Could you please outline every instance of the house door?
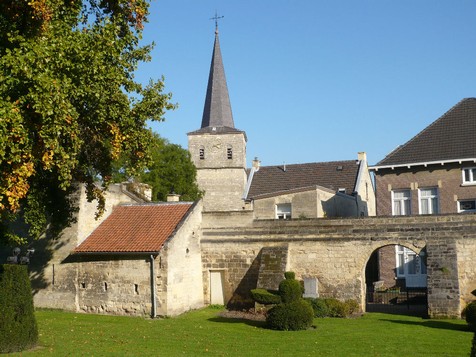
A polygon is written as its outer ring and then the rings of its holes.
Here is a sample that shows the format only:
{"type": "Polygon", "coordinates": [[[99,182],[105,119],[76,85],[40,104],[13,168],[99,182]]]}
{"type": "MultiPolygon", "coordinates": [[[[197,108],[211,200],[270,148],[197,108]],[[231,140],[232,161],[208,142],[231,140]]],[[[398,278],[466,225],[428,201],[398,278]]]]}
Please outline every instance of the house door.
{"type": "Polygon", "coordinates": [[[224,301],[223,280],[223,271],[210,271],[210,304],[224,305],[224,301]]]}

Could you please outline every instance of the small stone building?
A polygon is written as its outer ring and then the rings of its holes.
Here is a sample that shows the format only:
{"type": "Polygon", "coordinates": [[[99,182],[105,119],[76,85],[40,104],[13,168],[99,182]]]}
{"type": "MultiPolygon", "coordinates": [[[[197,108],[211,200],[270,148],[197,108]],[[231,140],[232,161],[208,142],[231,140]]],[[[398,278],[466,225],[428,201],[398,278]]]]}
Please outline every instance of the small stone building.
{"type": "Polygon", "coordinates": [[[172,316],[203,306],[200,241],[200,237],[201,203],[163,203],[161,204],[126,205],[118,206],[112,213],[91,235],[74,250],[68,260],[78,268],[76,278],[79,288],[76,293],[76,299],[79,310],[89,312],[97,312],[159,316],[172,316]]]}

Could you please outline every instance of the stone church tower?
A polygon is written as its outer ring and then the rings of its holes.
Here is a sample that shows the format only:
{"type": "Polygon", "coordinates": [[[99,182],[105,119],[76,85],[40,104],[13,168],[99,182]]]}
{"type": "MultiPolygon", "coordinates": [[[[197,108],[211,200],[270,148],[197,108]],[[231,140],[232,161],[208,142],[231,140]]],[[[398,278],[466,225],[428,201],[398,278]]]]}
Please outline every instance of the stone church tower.
{"type": "Polygon", "coordinates": [[[235,128],[232,113],[219,43],[218,28],[215,32],[215,39],[201,128],[188,134],[188,147],[197,170],[197,181],[200,189],[204,190],[203,211],[227,211],[242,210],[244,206],[243,197],[247,180],[246,169],[246,133],[235,128]]]}

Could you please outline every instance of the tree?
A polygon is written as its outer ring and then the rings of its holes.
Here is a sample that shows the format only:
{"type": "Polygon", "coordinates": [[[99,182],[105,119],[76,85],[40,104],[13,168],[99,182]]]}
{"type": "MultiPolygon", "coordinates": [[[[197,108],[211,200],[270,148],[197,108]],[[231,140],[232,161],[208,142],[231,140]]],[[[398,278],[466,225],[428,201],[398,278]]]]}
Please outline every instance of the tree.
{"type": "Polygon", "coordinates": [[[193,201],[201,197],[202,194],[196,183],[196,169],[191,159],[190,153],[179,145],[170,143],[166,140],[161,138],[156,133],[151,147],[151,163],[146,171],[140,177],[141,182],[146,183],[152,186],[153,200],[165,201],[168,194],[173,192],[180,195],[182,201],[193,201]]]}
{"type": "Polygon", "coordinates": [[[163,78],[143,86],[134,80],[134,73],[139,63],[150,60],[151,45],[139,46],[144,23],[148,20],[148,0],[13,0],[0,3],[0,217],[0,240],[18,244],[25,243],[25,238],[13,234],[8,225],[21,213],[30,227],[29,236],[36,238],[53,224],[64,224],[64,217],[71,217],[70,195],[74,183],[85,183],[89,200],[98,199],[98,215],[102,213],[104,205],[104,191],[111,180],[115,160],[122,159],[123,168],[127,175],[132,176],[143,171],[149,161],[147,149],[154,137],[146,125],[148,120],[162,121],[165,111],[175,107],[170,103],[171,95],[163,93],[163,78]]]}

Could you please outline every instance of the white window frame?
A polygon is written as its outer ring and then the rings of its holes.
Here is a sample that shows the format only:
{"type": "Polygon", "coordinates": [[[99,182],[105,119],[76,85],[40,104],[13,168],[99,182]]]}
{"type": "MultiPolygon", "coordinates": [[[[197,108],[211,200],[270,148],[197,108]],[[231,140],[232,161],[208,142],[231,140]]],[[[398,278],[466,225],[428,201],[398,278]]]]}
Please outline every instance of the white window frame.
{"type": "Polygon", "coordinates": [[[392,190],[391,193],[391,199],[392,215],[397,215],[395,211],[395,207],[394,206],[397,201],[400,203],[400,211],[404,213],[402,214],[398,214],[402,216],[411,215],[411,205],[412,207],[411,198],[411,190],[409,189],[401,189],[397,190],[392,190]],[[398,192],[407,192],[409,193],[408,197],[401,198],[395,199],[395,193],[398,192]],[[404,203],[405,201],[409,201],[408,207],[409,205],[409,212],[406,212],[404,203]]]}
{"type": "Polygon", "coordinates": [[[465,185],[476,185],[476,167],[467,167],[462,169],[462,184],[465,185]],[[467,176],[466,173],[468,173],[469,178],[467,181],[466,176],[467,176]]]}
{"type": "Polygon", "coordinates": [[[421,256],[405,246],[395,245],[396,263],[396,276],[399,278],[405,278],[411,275],[418,275],[416,274],[427,275],[427,268],[424,261],[421,256]],[[413,273],[409,272],[410,263],[414,263],[415,270],[413,273]],[[403,265],[399,264],[403,262],[403,265]]]}
{"type": "Polygon", "coordinates": [[[464,202],[474,202],[474,203],[476,207],[476,199],[462,199],[457,201],[457,212],[460,213],[472,212],[476,212],[476,209],[461,209],[461,203],[464,202]]]}
{"type": "Polygon", "coordinates": [[[291,214],[292,210],[292,206],[291,203],[283,203],[281,204],[276,204],[275,209],[275,218],[278,219],[282,219],[287,220],[291,219],[292,215],[291,214]]]}
{"type": "Polygon", "coordinates": [[[422,188],[418,188],[418,200],[419,214],[426,214],[431,215],[438,214],[440,209],[439,194],[439,192],[438,187],[426,187],[422,188]],[[430,210],[430,212],[426,213],[422,213],[422,200],[428,200],[428,206],[430,210]],[[429,196],[422,197],[421,192],[424,190],[436,190],[436,194],[429,196]],[[434,199],[436,199],[436,212],[433,212],[433,208],[432,201],[434,199]]]}

